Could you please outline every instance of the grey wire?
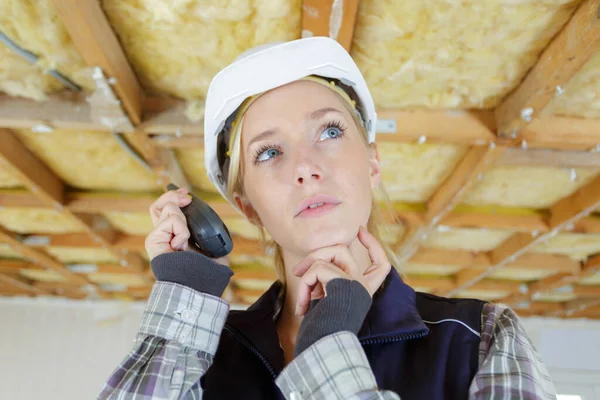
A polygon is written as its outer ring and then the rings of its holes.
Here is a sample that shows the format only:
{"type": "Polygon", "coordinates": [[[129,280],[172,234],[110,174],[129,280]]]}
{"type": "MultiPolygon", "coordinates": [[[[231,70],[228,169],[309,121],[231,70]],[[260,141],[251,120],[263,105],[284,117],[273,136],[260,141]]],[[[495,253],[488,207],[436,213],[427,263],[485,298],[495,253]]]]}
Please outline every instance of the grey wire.
{"type": "Polygon", "coordinates": [[[115,139],[122,148],[129,154],[140,164],[149,171],[153,173],[154,172],[149,164],[132,148],[128,142],[124,140],[120,134],[113,131],[112,134],[115,139]]]}
{"type": "MultiPolygon", "coordinates": [[[[0,42],[4,43],[7,47],[28,61],[33,64],[37,63],[39,57],[33,53],[19,46],[1,31],[0,32],[0,42]]],[[[46,72],[57,79],[64,85],[72,91],[76,91],[77,92],[81,91],[80,86],[70,80],[59,72],[53,69],[50,69],[46,72]]]]}

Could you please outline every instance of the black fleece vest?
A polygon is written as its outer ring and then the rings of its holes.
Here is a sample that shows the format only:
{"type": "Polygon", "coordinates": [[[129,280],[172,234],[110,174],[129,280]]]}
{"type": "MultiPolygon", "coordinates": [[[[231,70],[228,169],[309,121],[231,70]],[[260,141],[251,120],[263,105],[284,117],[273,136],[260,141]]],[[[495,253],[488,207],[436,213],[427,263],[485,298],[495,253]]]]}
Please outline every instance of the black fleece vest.
{"type": "MultiPolygon", "coordinates": [[[[392,269],[379,293],[374,297],[372,306],[358,335],[374,372],[379,389],[391,390],[399,394],[403,400],[416,399],[467,399],[471,382],[478,369],[478,350],[480,341],[482,301],[469,299],[449,299],[422,293],[417,293],[403,282],[396,270],[392,269]]],[[[205,399],[285,399],[275,383],[275,379],[284,368],[283,352],[280,347],[273,316],[280,284],[276,282],[255,304],[245,311],[230,311],[213,364],[201,380],[205,399]]]]}

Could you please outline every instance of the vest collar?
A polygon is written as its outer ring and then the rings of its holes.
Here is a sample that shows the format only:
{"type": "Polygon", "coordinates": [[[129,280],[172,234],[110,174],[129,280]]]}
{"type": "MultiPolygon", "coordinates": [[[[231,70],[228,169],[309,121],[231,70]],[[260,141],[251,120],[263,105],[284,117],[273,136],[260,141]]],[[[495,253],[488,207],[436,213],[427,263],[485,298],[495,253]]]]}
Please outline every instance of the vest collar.
{"type": "MultiPolygon", "coordinates": [[[[363,341],[404,335],[419,334],[424,335],[428,333],[428,329],[417,311],[415,291],[402,280],[395,268],[392,268],[378,292],[374,296],[372,304],[358,335],[359,340],[363,341]]],[[[266,357],[276,371],[281,371],[284,365],[283,352],[280,347],[274,317],[278,304],[278,297],[281,292],[282,285],[278,280],[254,304],[244,311],[231,311],[227,319],[227,325],[232,328],[261,353],[266,357]]]]}

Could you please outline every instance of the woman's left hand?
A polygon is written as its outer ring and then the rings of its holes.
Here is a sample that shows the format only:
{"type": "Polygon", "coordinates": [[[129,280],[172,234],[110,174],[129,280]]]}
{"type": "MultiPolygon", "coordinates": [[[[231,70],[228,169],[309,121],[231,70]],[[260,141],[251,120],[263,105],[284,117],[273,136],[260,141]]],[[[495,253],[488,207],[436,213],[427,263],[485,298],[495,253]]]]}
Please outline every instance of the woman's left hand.
{"type": "Polygon", "coordinates": [[[357,264],[347,246],[341,244],[315,250],[311,253],[299,264],[293,270],[294,275],[300,277],[300,282],[296,307],[296,315],[303,315],[308,311],[311,299],[323,297],[326,293],[326,285],[331,279],[340,278],[359,281],[372,296],[383,282],[391,269],[391,265],[381,244],[366,229],[361,226],[358,233],[358,239],[368,250],[371,262],[370,266],[364,271],[357,264]]]}

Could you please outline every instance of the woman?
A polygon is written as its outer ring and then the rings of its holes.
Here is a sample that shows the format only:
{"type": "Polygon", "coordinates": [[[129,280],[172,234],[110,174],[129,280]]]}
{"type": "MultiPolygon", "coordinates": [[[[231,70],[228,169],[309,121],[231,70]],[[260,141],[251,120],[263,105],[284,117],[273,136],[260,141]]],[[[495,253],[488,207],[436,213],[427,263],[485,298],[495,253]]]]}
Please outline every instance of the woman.
{"type": "Polygon", "coordinates": [[[185,190],[165,193],[150,208],[155,228],[145,243],[157,281],[150,297],[134,347],[106,384],[99,398],[213,398],[217,399],[336,398],[436,399],[497,398],[554,399],[554,390],[546,371],[512,310],[476,300],[442,298],[412,291],[399,277],[378,237],[372,190],[380,185],[381,171],[374,140],[376,116],[373,102],[362,75],[347,52],[332,39],[317,37],[252,49],[218,74],[211,83],[206,102],[205,137],[206,166],[210,177],[224,197],[258,227],[265,229],[276,244],[275,263],[279,279],[249,310],[229,312],[228,304],[220,298],[232,275],[226,259],[212,260],[188,248],[189,231],[180,208],[189,203],[185,190]]]}

